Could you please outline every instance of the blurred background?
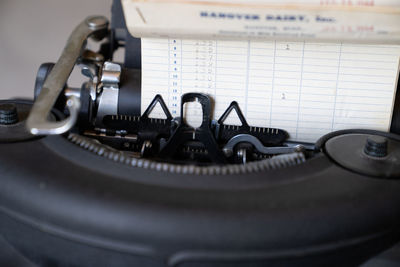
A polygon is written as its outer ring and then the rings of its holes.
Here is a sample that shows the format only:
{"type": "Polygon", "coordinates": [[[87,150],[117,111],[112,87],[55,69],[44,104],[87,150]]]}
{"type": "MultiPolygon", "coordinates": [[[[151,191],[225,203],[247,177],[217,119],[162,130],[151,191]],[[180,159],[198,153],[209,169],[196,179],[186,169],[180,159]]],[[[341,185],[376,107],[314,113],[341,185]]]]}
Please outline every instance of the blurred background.
{"type": "MultiPolygon", "coordinates": [[[[82,21],[86,16],[96,14],[104,15],[110,18],[110,13],[112,0],[37,0],[33,1],[19,0],[0,0],[0,79],[1,83],[0,94],[0,99],[4,99],[18,97],[33,98],[33,89],[37,70],[41,63],[48,62],[56,62],[68,38],[74,27],[82,21]]],[[[72,84],[72,86],[81,86],[78,84],[72,84]]]]}

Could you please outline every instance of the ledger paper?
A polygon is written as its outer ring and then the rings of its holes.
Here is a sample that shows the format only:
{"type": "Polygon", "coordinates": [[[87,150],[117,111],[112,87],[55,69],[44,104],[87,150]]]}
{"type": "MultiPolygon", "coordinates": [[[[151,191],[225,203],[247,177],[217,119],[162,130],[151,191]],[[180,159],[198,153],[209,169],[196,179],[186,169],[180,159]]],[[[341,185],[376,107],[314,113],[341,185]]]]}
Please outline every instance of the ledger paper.
{"type": "MultiPolygon", "coordinates": [[[[161,94],[173,116],[180,116],[180,96],[188,92],[201,92],[207,94],[213,99],[214,105],[213,113],[215,120],[219,118],[232,101],[237,101],[249,125],[256,126],[282,128],[288,132],[292,140],[313,142],[324,134],[338,129],[359,128],[373,129],[389,131],[399,71],[400,45],[378,45],[331,43],[256,41],[187,40],[169,38],[162,39],[142,38],[142,113],[156,94],[161,94]]],[[[239,124],[233,116],[228,123],[239,124]]],[[[195,116],[200,110],[194,109],[190,116],[195,116]]],[[[155,110],[153,117],[163,113],[155,110]]]]}

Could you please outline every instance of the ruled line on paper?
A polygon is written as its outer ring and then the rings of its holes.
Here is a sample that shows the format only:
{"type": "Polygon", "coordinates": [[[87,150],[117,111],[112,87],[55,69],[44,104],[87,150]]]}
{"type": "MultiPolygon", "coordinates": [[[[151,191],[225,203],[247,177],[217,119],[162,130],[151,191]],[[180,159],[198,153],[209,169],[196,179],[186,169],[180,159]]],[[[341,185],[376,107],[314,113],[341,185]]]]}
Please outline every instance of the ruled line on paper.
{"type": "MultiPolygon", "coordinates": [[[[388,131],[390,123],[399,67],[400,46],[392,45],[373,45],[296,42],[272,42],[204,40],[156,39],[143,38],[142,43],[142,112],[157,93],[162,95],[173,116],[180,116],[180,98],[182,94],[190,92],[203,92],[214,99],[214,116],[217,120],[233,100],[238,102],[249,124],[253,126],[282,128],[288,131],[291,139],[302,141],[314,141],[323,134],[336,130],[360,127],[388,131]]],[[[240,124],[235,118],[229,118],[227,123],[240,124]]],[[[161,115],[163,111],[155,109],[153,116],[161,115]]],[[[196,116],[202,113],[197,110],[189,114],[196,116]]]]}

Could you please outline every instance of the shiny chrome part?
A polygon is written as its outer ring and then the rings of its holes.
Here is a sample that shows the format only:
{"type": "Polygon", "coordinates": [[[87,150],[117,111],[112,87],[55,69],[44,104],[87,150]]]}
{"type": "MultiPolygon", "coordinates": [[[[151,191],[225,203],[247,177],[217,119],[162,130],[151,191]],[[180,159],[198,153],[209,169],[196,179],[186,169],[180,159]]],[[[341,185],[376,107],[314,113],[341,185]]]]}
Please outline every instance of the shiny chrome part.
{"type": "Polygon", "coordinates": [[[74,96],[70,96],[67,100],[67,107],[69,110],[70,116],[62,121],[54,122],[48,120],[48,116],[56,101],[61,93],[76,62],[81,54],[82,48],[85,44],[88,37],[95,35],[99,39],[105,36],[108,25],[108,20],[102,16],[92,16],[87,18],[75,28],[70,36],[64,49],[59,59],[48,76],[39,95],[34,104],[27,120],[27,127],[32,134],[37,135],[42,135],[61,134],[71,129],[77,120],[80,104],[79,99],[74,96]]]}
{"type": "Polygon", "coordinates": [[[82,74],[87,77],[91,79],[92,80],[96,77],[95,73],[93,71],[89,66],[85,65],[83,65],[81,71],[82,74]]]}
{"type": "Polygon", "coordinates": [[[102,74],[101,78],[101,82],[105,85],[118,85],[120,81],[121,70],[121,66],[118,64],[111,62],[105,62],[103,66],[102,74]]]}
{"type": "Polygon", "coordinates": [[[315,151],[315,144],[311,143],[302,143],[290,141],[287,141],[283,143],[284,146],[293,147],[297,147],[298,150],[304,150],[315,151]]]}
{"type": "Polygon", "coordinates": [[[88,26],[92,31],[102,30],[107,28],[109,23],[107,18],[103,16],[93,15],[95,16],[90,16],[85,19],[84,24],[88,26]]]}
{"type": "Polygon", "coordinates": [[[64,95],[68,98],[72,96],[74,96],[79,99],[80,98],[81,90],[78,88],[66,88],[64,91],[64,95]]]}
{"type": "Polygon", "coordinates": [[[148,140],[144,141],[144,142],[141,149],[141,157],[144,157],[148,150],[151,149],[152,145],[152,143],[148,140]]]}
{"type": "Polygon", "coordinates": [[[97,65],[93,64],[87,64],[83,63],[78,65],[81,67],[81,74],[89,78],[91,80],[86,84],[88,84],[87,88],[88,88],[91,99],[94,103],[96,101],[97,95],[98,80],[99,80],[98,76],[99,68],[97,65]]]}
{"type": "Polygon", "coordinates": [[[118,106],[119,86],[121,71],[121,66],[118,64],[110,62],[104,62],[101,78],[101,82],[103,86],[102,91],[98,97],[98,105],[96,123],[98,125],[102,125],[102,121],[104,116],[109,115],[118,115],[118,106]]]}
{"type": "Polygon", "coordinates": [[[119,91],[118,87],[103,87],[103,89],[101,95],[97,97],[99,98],[97,115],[96,124],[101,125],[102,125],[102,121],[104,116],[109,115],[117,115],[118,113],[118,99],[119,91]]]}
{"type": "Polygon", "coordinates": [[[269,155],[284,154],[288,153],[299,152],[303,150],[304,149],[301,145],[286,147],[266,147],[255,137],[251,135],[247,134],[239,134],[230,139],[224,147],[223,150],[224,154],[229,157],[233,154],[234,147],[238,144],[242,142],[250,143],[251,144],[256,148],[258,152],[269,155]]]}
{"type": "Polygon", "coordinates": [[[247,160],[247,153],[246,149],[242,148],[237,151],[237,156],[241,161],[242,164],[246,164],[247,160]]]}
{"type": "Polygon", "coordinates": [[[93,81],[88,84],[90,97],[93,102],[95,102],[97,98],[97,83],[94,81],[93,81]]]}

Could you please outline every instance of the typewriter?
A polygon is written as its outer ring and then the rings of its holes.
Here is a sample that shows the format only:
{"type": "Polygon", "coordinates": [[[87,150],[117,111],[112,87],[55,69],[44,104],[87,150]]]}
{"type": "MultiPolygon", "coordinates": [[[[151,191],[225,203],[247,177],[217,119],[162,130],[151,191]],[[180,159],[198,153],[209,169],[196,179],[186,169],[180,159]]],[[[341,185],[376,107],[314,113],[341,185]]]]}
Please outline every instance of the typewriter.
{"type": "Polygon", "coordinates": [[[33,101],[13,99],[0,101],[0,230],[2,246],[12,252],[1,258],[3,266],[357,266],[400,241],[400,92],[396,94],[389,132],[367,129],[345,129],[324,134],[315,142],[301,142],[292,139],[286,128],[250,124],[236,98],[232,99],[218,118],[213,117],[214,99],[210,95],[193,91],[181,95],[178,116],[171,112],[168,102],[161,94],[155,94],[147,107],[141,107],[141,40],[129,34],[122,3],[117,0],[113,3],[111,23],[103,16],[89,16],[74,29],[57,63],[43,63],[38,70],[33,101]],[[199,103],[198,125],[194,128],[185,117],[185,103],[199,103]],[[87,80],[80,88],[70,88],[67,83],[71,71],[78,66],[87,80]],[[125,48],[124,62],[113,62],[113,54],[120,46],[125,48]],[[230,124],[227,118],[234,113],[240,119],[240,124],[230,124]],[[90,50],[86,45],[90,40],[98,43],[98,49],[90,50]],[[151,113],[157,106],[163,115],[158,117],[151,113]]]}

